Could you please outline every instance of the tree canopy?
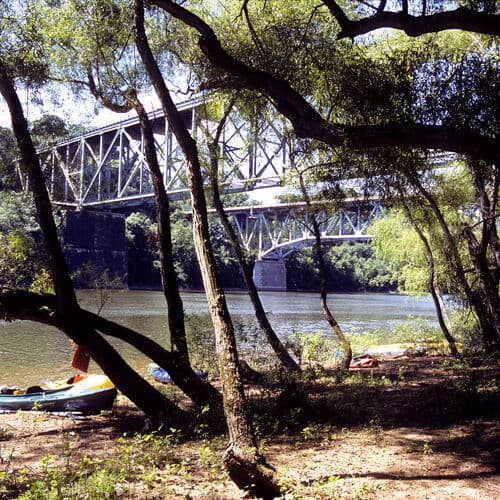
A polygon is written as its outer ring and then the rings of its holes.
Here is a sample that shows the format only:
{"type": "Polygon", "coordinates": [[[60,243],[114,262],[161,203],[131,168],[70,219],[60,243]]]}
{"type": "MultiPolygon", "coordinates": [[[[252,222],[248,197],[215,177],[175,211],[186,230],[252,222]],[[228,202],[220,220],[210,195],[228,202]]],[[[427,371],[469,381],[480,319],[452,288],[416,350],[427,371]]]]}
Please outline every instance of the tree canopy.
{"type": "MultiPolygon", "coordinates": [[[[198,34],[199,62],[209,61],[219,72],[202,82],[204,86],[223,88],[245,88],[264,93],[284,116],[290,121],[297,136],[315,139],[334,147],[343,145],[357,149],[392,147],[439,149],[470,155],[489,162],[498,162],[498,136],[464,123],[447,123],[439,113],[431,120],[429,116],[422,116],[419,104],[425,103],[426,95],[417,85],[419,75],[429,70],[447,90],[447,97],[461,89],[449,84],[447,74],[431,71],[441,61],[454,65],[464,49],[472,58],[476,53],[491,70],[496,81],[492,86],[498,88],[498,63],[493,56],[495,40],[487,37],[482,39],[464,24],[459,35],[443,33],[444,38],[429,34],[435,31],[429,24],[419,39],[403,43],[413,49],[409,52],[393,35],[375,42],[364,39],[344,43],[336,29],[338,25],[327,14],[336,2],[322,2],[321,7],[311,7],[308,2],[297,2],[292,9],[276,2],[244,2],[239,22],[229,25],[229,19],[238,16],[238,3],[232,4],[233,10],[214,10],[208,16],[205,9],[196,10],[196,1],[191,9],[171,1],[155,0],[155,4],[193,29],[198,34]],[[354,122],[349,109],[341,110],[333,98],[326,114],[319,104],[314,93],[295,82],[306,80],[309,74],[323,73],[341,95],[345,94],[339,74],[324,65],[340,59],[349,72],[351,61],[359,61],[365,59],[360,66],[364,71],[355,78],[343,80],[360,90],[358,96],[373,97],[371,102],[377,104],[380,110],[372,121],[363,112],[354,114],[354,122]],[[287,71],[297,60],[303,68],[290,77],[287,71]],[[385,99],[378,98],[380,87],[386,91],[385,99]],[[389,83],[389,88],[379,84],[380,76],[389,83]],[[287,64],[276,64],[277,53],[287,64]],[[395,102],[394,113],[385,105],[395,102]],[[365,117],[362,123],[356,122],[360,114],[365,117]],[[286,52],[279,49],[286,45],[290,48],[286,52]],[[297,15],[296,9],[302,11],[302,16],[297,15]]],[[[484,108],[496,124],[495,109],[484,108]]],[[[402,12],[408,24],[418,22],[402,12]]],[[[359,2],[347,2],[350,7],[359,7],[359,2]]],[[[360,101],[353,98],[353,104],[359,107],[360,101]]],[[[496,6],[493,16],[499,15],[496,6]]],[[[468,55],[461,60],[466,64],[468,55]]],[[[381,10],[386,6],[382,1],[381,10]]]]}

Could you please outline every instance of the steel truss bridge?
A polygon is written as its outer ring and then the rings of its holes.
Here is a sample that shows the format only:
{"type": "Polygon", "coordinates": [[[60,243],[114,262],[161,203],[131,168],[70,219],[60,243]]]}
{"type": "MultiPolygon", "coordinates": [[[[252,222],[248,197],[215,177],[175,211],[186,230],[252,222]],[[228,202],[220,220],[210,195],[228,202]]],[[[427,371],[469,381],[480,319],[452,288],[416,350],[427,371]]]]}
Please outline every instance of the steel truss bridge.
{"type": "Polygon", "coordinates": [[[312,225],[312,212],[318,221],[322,242],[331,243],[346,241],[367,241],[371,239],[368,229],[371,223],[381,215],[383,208],[378,200],[371,200],[345,199],[341,205],[332,207],[320,206],[315,207],[313,212],[307,210],[306,204],[298,203],[269,206],[260,206],[226,208],[226,213],[231,216],[239,238],[246,250],[256,252],[257,260],[281,260],[298,248],[314,243],[314,235],[312,225]]]}
{"type": "MultiPolygon", "coordinates": [[[[39,155],[50,195],[54,204],[67,207],[84,208],[99,210],[116,208],[124,205],[141,204],[154,197],[151,179],[144,152],[144,143],[138,118],[131,118],[109,126],[101,128],[41,150],[39,155]]],[[[229,114],[219,142],[219,179],[226,191],[239,191],[279,185],[289,163],[289,148],[284,128],[284,121],[280,119],[245,118],[235,110],[229,114]]],[[[184,155],[174,136],[162,111],[156,111],[148,114],[153,126],[156,148],[167,191],[171,197],[185,195],[188,189],[184,155]]],[[[179,104],[178,108],[186,124],[197,141],[203,160],[208,161],[208,141],[212,139],[223,113],[222,102],[197,98],[179,104]]],[[[27,188],[27,180],[23,179],[23,186],[27,188]]]]}
{"type": "MultiPolygon", "coordinates": [[[[131,118],[112,125],[103,127],[39,151],[39,157],[53,204],[79,211],[113,212],[128,207],[154,202],[154,194],[148,166],[145,159],[144,142],[138,118],[131,118]]],[[[281,118],[271,114],[265,119],[233,110],[228,116],[219,141],[219,178],[225,192],[249,190],[279,185],[290,164],[290,154],[293,144],[281,118]]],[[[258,262],[281,261],[295,249],[311,243],[314,239],[311,224],[311,215],[302,203],[285,205],[241,207],[228,209],[240,239],[246,249],[257,253],[258,262]]],[[[379,201],[350,199],[335,207],[316,207],[315,214],[320,225],[322,240],[331,242],[348,240],[365,241],[370,239],[367,229],[371,221],[381,213],[379,201]]],[[[170,197],[185,197],[188,192],[185,158],[163,113],[156,111],[148,114],[153,126],[156,148],[166,188],[170,197]]],[[[214,134],[224,111],[221,102],[200,97],[179,104],[178,108],[187,126],[197,142],[203,161],[208,161],[208,145],[214,134]]],[[[27,179],[22,179],[24,188],[29,189],[27,179]]],[[[281,279],[276,288],[283,288],[281,279]]],[[[87,230],[75,228],[76,233],[87,230]]]]}

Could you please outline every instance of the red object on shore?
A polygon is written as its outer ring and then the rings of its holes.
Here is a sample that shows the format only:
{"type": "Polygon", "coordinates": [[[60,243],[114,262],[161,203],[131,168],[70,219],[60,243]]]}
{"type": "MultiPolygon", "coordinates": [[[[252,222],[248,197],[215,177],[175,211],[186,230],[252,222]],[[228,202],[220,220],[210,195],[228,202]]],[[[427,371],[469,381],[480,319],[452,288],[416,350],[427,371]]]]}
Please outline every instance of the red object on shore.
{"type": "Polygon", "coordinates": [[[354,357],[351,361],[349,368],[352,369],[367,368],[371,368],[378,367],[379,363],[377,359],[372,356],[367,354],[368,355],[358,356],[354,357]]]}

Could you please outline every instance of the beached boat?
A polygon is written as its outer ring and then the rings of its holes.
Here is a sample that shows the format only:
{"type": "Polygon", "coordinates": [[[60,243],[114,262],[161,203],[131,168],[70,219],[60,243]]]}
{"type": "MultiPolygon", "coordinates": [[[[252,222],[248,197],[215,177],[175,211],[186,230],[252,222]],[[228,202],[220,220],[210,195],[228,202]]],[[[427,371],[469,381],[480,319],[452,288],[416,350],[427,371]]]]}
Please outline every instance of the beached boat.
{"type": "Polygon", "coordinates": [[[26,391],[14,390],[12,394],[0,393],[0,411],[16,411],[20,410],[29,411],[40,411],[73,413],[89,415],[99,413],[104,410],[110,410],[113,405],[117,392],[109,378],[103,375],[90,375],[75,383],[58,388],[44,388],[37,386],[28,388],[26,391]]]}
{"type": "MultiPolygon", "coordinates": [[[[173,383],[173,381],[169,373],[165,370],[155,363],[151,363],[149,366],[149,372],[152,377],[158,382],[166,384],[173,383]]],[[[205,379],[207,378],[208,374],[207,372],[195,369],[194,371],[200,378],[205,379]]]]}

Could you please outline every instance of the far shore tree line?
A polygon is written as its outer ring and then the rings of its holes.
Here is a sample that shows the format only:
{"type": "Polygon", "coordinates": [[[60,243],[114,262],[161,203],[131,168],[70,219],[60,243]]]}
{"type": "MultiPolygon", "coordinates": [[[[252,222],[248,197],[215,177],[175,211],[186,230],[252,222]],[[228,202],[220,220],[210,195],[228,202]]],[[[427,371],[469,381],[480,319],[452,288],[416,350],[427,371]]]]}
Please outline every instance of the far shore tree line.
{"type": "MultiPolygon", "coordinates": [[[[385,2],[344,1],[296,2],[229,0],[221,9],[210,2],[158,0],[90,0],[0,2],[0,92],[9,111],[14,139],[3,131],[0,179],[4,193],[16,186],[12,160],[14,142],[23,175],[28,177],[40,233],[36,231],[27,212],[25,232],[2,232],[1,264],[11,261],[12,281],[0,290],[0,313],[6,320],[33,320],[57,327],[87,353],[157,428],[192,428],[197,418],[224,423],[230,439],[222,460],[234,484],[260,498],[275,498],[282,493],[279,479],[264,459],[248,411],[242,373],[249,368],[241,362],[236,343],[234,325],[226,303],[220,262],[236,260],[264,338],[273,350],[276,366],[290,377],[283,391],[294,391],[302,368],[276,335],[262,305],[251,276],[251,257],[245,254],[224,211],[220,149],[222,127],[233,105],[257,130],[262,117],[279,119],[291,151],[288,182],[312,211],[315,201],[337,204],[347,195],[345,180],[358,179],[357,190],[382,197],[391,210],[373,227],[375,256],[384,260],[400,288],[419,290],[426,288],[433,298],[440,327],[453,355],[460,358],[443,293],[450,293],[471,313],[486,356],[497,357],[500,345],[500,241],[498,237],[500,78],[498,58],[499,8],[495,2],[447,2],[405,1],[389,8],[385,2]],[[151,225],[150,257],[158,268],[166,304],[168,349],[146,336],[81,308],[58,236],[58,228],[35,147],[48,129],[28,125],[20,95],[28,89],[35,93],[60,85],[117,113],[136,112],[155,195],[155,214],[142,221],[151,225]],[[179,284],[193,274],[183,269],[176,252],[187,252],[188,244],[175,245],[183,226],[188,227],[213,326],[222,391],[196,376],[191,367],[179,284]],[[151,124],[142,99],[145,92],[154,92],[185,158],[192,216],[188,224],[178,218],[165,189],[151,124]],[[170,372],[174,383],[193,401],[194,412],[181,408],[136,372],[105,337],[123,339],[170,372]],[[199,146],[176,107],[171,89],[184,76],[186,90],[212,91],[221,105],[205,104],[215,126],[206,144],[199,146]],[[36,276],[36,286],[29,290],[16,280],[15,266],[24,258],[36,276]],[[38,267],[33,249],[38,237],[43,242],[45,261],[38,267]],[[214,206],[221,225],[210,224],[207,205],[214,206]],[[435,164],[438,151],[445,152],[444,166],[435,164]],[[207,191],[202,174],[208,174],[211,189],[207,191]]],[[[312,253],[301,260],[315,262],[322,310],[344,351],[339,366],[339,378],[348,367],[353,352],[328,303],[328,291],[332,289],[329,263],[337,258],[323,246],[317,218],[311,217],[311,229],[315,238],[312,253]]],[[[132,244],[139,235],[129,223],[132,244]]]]}

